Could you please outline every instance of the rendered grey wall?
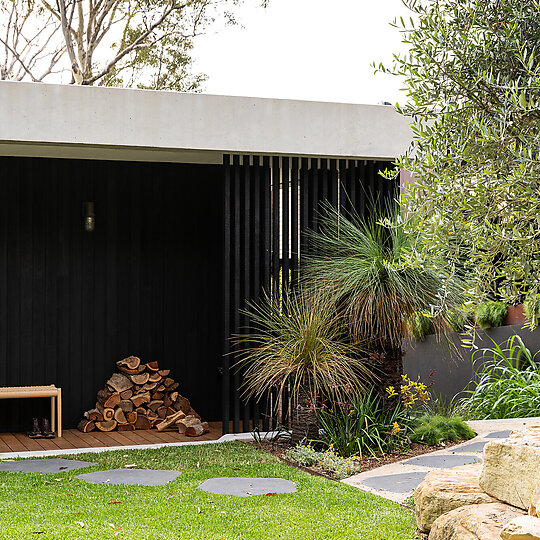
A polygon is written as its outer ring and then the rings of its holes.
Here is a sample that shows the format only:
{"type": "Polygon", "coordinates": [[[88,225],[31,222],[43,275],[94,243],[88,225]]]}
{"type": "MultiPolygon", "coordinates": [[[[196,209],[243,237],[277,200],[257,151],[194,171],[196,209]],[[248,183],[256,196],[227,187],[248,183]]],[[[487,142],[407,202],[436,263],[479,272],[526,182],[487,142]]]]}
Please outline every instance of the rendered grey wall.
{"type": "MultiPolygon", "coordinates": [[[[468,385],[473,373],[472,364],[472,357],[474,350],[462,347],[457,335],[453,334],[451,339],[456,348],[452,349],[444,340],[439,340],[433,335],[429,336],[422,342],[408,340],[404,345],[404,372],[414,379],[419,375],[424,380],[428,380],[430,373],[435,372],[432,377],[433,385],[430,390],[433,394],[440,395],[449,400],[461,392],[468,385]]],[[[522,328],[522,325],[510,325],[478,332],[475,344],[477,348],[481,349],[492,346],[491,339],[500,344],[516,333],[521,336],[525,344],[533,354],[540,350],[540,329],[533,331],[522,328]]]]}

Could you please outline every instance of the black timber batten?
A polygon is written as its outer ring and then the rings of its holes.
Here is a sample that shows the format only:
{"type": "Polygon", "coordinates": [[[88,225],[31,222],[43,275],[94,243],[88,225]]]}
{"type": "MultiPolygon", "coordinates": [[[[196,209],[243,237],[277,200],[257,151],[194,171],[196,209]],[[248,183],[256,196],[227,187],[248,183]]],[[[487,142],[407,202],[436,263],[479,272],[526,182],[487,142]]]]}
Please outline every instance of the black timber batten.
{"type": "Polygon", "coordinates": [[[344,215],[364,217],[376,215],[398,196],[399,179],[388,180],[379,175],[380,171],[394,168],[391,161],[344,160],[270,156],[226,155],[224,159],[224,344],[224,353],[222,365],[222,410],[223,432],[246,432],[261,424],[266,431],[269,427],[268,403],[245,402],[242,398],[242,374],[235,366],[235,351],[229,337],[245,332],[249,322],[241,312],[248,302],[259,302],[264,291],[285,293],[297,282],[303,253],[308,249],[307,234],[309,230],[319,231],[319,216],[325,204],[330,204],[344,215]]]}

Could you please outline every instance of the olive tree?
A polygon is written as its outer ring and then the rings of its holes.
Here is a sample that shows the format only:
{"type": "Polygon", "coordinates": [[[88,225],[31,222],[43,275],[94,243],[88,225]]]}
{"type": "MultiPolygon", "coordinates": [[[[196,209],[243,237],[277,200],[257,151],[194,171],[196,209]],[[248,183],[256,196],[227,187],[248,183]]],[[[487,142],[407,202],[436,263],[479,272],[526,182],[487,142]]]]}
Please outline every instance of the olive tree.
{"type": "Polygon", "coordinates": [[[411,172],[414,180],[403,195],[404,208],[428,237],[424,248],[445,254],[456,270],[466,273],[471,279],[471,292],[476,298],[495,297],[510,303],[522,301],[527,294],[537,291],[540,272],[540,53],[540,3],[534,0],[411,0],[404,3],[411,9],[411,18],[395,20],[393,25],[401,31],[409,52],[396,55],[391,67],[379,65],[377,69],[404,77],[408,102],[397,111],[412,117],[414,140],[407,154],[398,159],[398,166],[411,172]]]}

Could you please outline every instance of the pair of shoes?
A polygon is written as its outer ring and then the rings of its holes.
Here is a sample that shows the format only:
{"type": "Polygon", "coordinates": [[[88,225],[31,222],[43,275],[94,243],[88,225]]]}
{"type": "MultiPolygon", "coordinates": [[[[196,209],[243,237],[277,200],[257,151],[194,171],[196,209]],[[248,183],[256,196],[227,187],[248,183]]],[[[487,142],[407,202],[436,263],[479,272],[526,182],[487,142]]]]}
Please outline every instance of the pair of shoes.
{"type": "Polygon", "coordinates": [[[55,433],[51,431],[48,419],[44,418],[41,419],[41,428],[37,418],[33,418],[33,424],[32,431],[28,435],[29,437],[34,439],[41,438],[46,438],[50,439],[55,437],[55,433]]]}

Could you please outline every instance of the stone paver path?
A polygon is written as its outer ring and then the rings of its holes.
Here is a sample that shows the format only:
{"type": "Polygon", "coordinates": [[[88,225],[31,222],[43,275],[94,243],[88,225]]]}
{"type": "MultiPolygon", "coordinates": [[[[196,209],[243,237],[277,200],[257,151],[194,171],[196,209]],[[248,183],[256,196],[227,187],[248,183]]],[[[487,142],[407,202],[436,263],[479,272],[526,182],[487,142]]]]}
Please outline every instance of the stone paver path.
{"type": "Polygon", "coordinates": [[[83,474],[76,476],[80,479],[92,484],[127,485],[159,486],[164,485],[176,479],[182,473],[179,471],[169,470],[133,469],[114,469],[112,470],[100,471],[83,474]]]}
{"type": "Polygon", "coordinates": [[[437,469],[464,465],[482,460],[482,450],[490,439],[497,439],[509,437],[511,431],[540,424],[540,418],[474,421],[466,422],[477,433],[477,437],[460,445],[442,449],[432,453],[404,460],[400,462],[387,465],[346,478],[343,482],[348,484],[398,502],[402,502],[409,497],[429,471],[437,469]]]}
{"type": "Polygon", "coordinates": [[[55,474],[93,466],[97,464],[84,461],[57,458],[45,459],[3,462],[0,463],[0,471],[5,472],[41,473],[46,474],[55,474]]]}
{"type": "Polygon", "coordinates": [[[260,495],[267,495],[279,493],[293,493],[297,491],[296,484],[291,481],[279,478],[247,477],[220,477],[208,479],[198,486],[198,489],[215,494],[230,495],[241,497],[260,495]]]}

